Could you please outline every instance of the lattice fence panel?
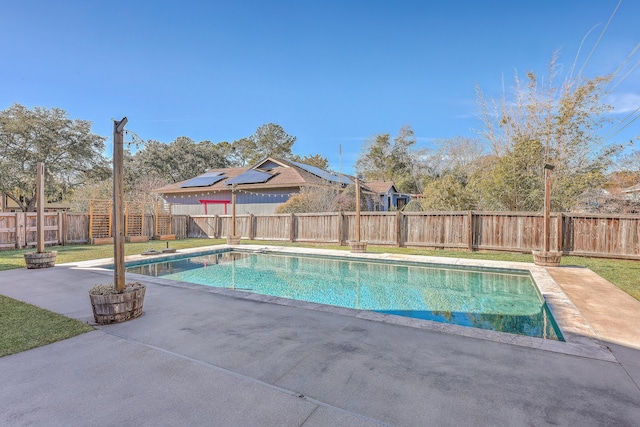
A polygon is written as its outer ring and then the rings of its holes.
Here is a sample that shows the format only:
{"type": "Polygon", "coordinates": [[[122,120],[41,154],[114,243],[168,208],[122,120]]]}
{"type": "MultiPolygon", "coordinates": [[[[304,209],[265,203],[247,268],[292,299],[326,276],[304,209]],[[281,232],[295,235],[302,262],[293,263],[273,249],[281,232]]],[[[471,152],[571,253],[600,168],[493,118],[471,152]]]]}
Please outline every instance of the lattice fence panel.
{"type": "Polygon", "coordinates": [[[172,235],[172,229],[171,222],[172,224],[171,206],[163,203],[157,203],[155,211],[155,236],[172,235]]]}
{"type": "Polygon", "coordinates": [[[145,220],[144,216],[145,210],[144,204],[139,202],[126,202],[125,205],[126,214],[125,229],[125,235],[130,237],[135,235],[136,237],[145,235],[145,220]]]}
{"type": "Polygon", "coordinates": [[[107,238],[112,237],[112,200],[90,200],[90,215],[89,238],[107,238]]]}

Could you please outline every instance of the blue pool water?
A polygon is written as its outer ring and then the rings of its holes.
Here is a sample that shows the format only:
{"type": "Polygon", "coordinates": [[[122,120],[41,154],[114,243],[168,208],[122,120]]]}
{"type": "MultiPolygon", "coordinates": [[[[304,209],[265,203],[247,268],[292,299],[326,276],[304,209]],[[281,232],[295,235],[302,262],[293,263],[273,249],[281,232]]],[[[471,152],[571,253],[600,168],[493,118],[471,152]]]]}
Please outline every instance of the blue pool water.
{"type": "Polygon", "coordinates": [[[249,291],[261,294],[410,317],[549,339],[562,339],[561,334],[528,272],[504,270],[478,270],[440,266],[427,266],[415,263],[405,264],[304,256],[294,256],[286,254],[228,251],[190,257],[128,265],[125,271],[191,283],[249,291]]]}

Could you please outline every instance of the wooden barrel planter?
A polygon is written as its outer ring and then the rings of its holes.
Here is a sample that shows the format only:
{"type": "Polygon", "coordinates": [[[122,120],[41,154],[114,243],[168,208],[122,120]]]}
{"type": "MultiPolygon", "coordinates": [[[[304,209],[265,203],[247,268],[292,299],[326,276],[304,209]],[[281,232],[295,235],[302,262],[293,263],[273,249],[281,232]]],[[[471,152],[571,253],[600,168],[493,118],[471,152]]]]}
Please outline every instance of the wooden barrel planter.
{"type": "Polygon", "coordinates": [[[551,251],[547,252],[534,250],[532,251],[534,259],[534,263],[539,266],[554,267],[558,267],[561,262],[561,258],[564,253],[556,251],[551,251]]]}
{"type": "Polygon", "coordinates": [[[236,245],[240,244],[241,238],[241,236],[226,236],[226,243],[229,245],[236,245]]]}
{"type": "Polygon", "coordinates": [[[350,252],[355,253],[365,253],[367,248],[367,242],[365,241],[349,241],[348,243],[350,248],[350,252]]]}
{"type": "Polygon", "coordinates": [[[35,269],[53,267],[55,263],[57,255],[57,251],[47,251],[43,252],[36,252],[24,253],[24,257],[27,269],[35,269]]]}
{"type": "Polygon", "coordinates": [[[94,319],[97,324],[108,324],[119,323],[139,317],[142,313],[144,298],[146,287],[141,284],[141,288],[129,292],[101,295],[95,295],[89,294],[94,316],[94,319]]]}

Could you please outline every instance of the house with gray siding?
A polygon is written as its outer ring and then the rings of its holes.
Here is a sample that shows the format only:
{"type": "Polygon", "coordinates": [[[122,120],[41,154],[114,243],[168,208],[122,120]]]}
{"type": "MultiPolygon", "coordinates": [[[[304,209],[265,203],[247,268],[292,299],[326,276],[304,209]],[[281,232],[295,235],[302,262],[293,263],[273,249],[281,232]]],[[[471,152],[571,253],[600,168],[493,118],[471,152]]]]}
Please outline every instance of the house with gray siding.
{"type": "Polygon", "coordinates": [[[383,211],[400,210],[412,199],[412,194],[400,193],[397,189],[394,182],[390,181],[374,181],[365,183],[365,185],[371,192],[369,209],[373,211],[383,211]]]}
{"type": "Polygon", "coordinates": [[[171,204],[173,214],[201,215],[202,214],[217,215],[231,214],[232,190],[236,196],[236,214],[273,214],[277,207],[289,200],[291,196],[300,192],[304,186],[338,186],[343,187],[354,182],[353,177],[328,171],[315,167],[282,159],[269,157],[250,167],[243,167],[214,169],[188,180],[172,184],[156,189],[154,193],[161,194],[166,203],[171,204]]]}

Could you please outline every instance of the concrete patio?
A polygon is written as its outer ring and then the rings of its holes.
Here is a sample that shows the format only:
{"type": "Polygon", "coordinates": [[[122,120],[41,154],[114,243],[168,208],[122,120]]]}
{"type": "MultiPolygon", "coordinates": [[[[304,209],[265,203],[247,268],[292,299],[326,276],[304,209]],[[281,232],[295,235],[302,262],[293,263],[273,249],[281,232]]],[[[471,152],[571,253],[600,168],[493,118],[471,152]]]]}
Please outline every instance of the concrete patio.
{"type": "MultiPolygon", "coordinates": [[[[32,350],[1,358],[0,425],[179,425],[354,426],[377,425],[411,426],[422,425],[637,425],[640,418],[640,303],[584,268],[547,269],[576,306],[595,334],[595,351],[581,351],[581,343],[523,344],[522,340],[496,339],[495,333],[458,333],[460,329],[429,324],[423,327],[408,320],[391,320],[343,309],[313,306],[306,303],[284,303],[280,300],[148,278],[143,317],[122,324],[98,327],[96,331],[32,350]]],[[[84,321],[93,322],[87,291],[95,284],[110,282],[112,272],[62,265],[46,270],[12,270],[0,272],[0,293],[84,321]]]]}

